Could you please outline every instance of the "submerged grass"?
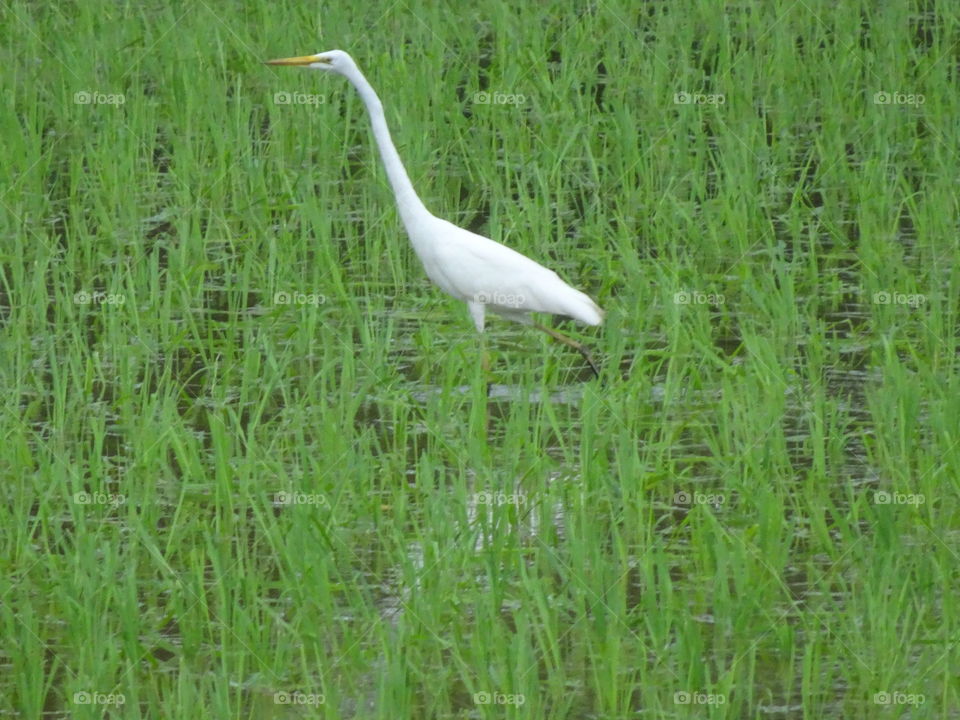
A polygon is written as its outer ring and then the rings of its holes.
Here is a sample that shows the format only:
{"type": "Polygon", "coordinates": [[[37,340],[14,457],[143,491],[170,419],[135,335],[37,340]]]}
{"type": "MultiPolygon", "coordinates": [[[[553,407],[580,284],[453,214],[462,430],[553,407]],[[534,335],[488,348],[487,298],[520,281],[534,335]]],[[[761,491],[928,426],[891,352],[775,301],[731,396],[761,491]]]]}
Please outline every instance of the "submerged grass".
{"type": "Polygon", "coordinates": [[[320,14],[300,3],[187,5],[181,11],[148,4],[8,5],[3,26],[2,194],[0,198],[1,435],[0,714],[24,717],[558,717],[958,718],[958,453],[958,60],[960,13],[946,3],[682,3],[481,3],[475,7],[325,6],[320,14]],[[562,323],[603,357],[604,377],[595,383],[580,357],[524,328],[493,321],[487,341],[495,366],[488,398],[475,335],[464,308],[430,287],[402,233],[359,99],[340,79],[262,67],[264,58],[346,48],[380,91],[402,156],[429,209],[494,237],[551,266],[609,311],[597,330],[562,323]]]}

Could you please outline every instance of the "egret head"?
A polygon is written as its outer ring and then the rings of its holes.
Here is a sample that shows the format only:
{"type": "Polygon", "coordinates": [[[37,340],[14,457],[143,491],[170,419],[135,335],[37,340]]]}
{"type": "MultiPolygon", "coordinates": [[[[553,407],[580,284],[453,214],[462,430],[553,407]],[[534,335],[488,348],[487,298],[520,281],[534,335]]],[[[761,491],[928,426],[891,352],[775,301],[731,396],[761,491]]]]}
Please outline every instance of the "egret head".
{"type": "Polygon", "coordinates": [[[349,54],[341,50],[332,50],[311,55],[270,60],[265,63],[269,65],[292,66],[298,66],[334,72],[343,75],[348,74],[350,70],[357,68],[349,54]]]}

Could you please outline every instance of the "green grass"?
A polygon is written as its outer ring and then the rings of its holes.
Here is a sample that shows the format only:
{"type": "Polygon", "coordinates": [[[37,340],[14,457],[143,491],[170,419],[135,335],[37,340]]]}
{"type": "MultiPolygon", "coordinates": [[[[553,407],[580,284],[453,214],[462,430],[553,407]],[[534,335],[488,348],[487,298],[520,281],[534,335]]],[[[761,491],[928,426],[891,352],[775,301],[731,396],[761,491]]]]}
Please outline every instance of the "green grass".
{"type": "Polygon", "coordinates": [[[948,3],[797,2],[537,3],[324,6],[280,3],[7,5],[3,12],[0,196],[0,459],[0,716],[32,718],[959,718],[960,527],[958,154],[960,12],[948,3]],[[602,359],[603,377],[596,382],[578,355],[528,329],[493,319],[486,341],[495,363],[490,399],[466,308],[431,287],[406,240],[358,98],[342,78],[261,65],[263,59],[335,48],[348,50],[381,93],[400,153],[430,210],[545,262],[609,312],[600,329],[555,320],[602,359]]]}

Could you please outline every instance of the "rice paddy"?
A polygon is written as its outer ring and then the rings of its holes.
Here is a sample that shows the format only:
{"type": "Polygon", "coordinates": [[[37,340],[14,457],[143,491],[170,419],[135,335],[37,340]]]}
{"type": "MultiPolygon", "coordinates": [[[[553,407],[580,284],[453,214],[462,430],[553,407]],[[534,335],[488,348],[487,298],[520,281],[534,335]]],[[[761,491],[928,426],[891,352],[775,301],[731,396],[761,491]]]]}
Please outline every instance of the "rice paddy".
{"type": "Polygon", "coordinates": [[[960,8],[944,2],[598,2],[370,4],[226,3],[12,3],[3,7],[0,197],[0,493],[0,718],[960,718],[960,377],[958,373],[960,118],[960,8]],[[263,66],[263,60],[337,48],[348,50],[381,95],[399,152],[427,207],[440,216],[505,243],[553,269],[608,311],[600,328],[544,317],[588,346],[603,368],[598,380],[577,353],[524,326],[488,321],[489,376],[466,307],[430,285],[402,230],[360,99],[341,77],[263,66]]]}

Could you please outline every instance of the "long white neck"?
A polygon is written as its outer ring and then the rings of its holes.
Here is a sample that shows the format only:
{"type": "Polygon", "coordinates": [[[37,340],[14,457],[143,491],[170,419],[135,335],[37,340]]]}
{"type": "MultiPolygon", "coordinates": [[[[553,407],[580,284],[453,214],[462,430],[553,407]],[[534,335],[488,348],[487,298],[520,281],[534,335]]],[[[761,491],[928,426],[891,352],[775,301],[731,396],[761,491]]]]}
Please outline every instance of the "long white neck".
{"type": "Polygon", "coordinates": [[[368,112],[374,136],[390,183],[394,193],[400,215],[405,227],[410,231],[417,216],[429,213],[414,189],[391,138],[381,101],[373,88],[356,66],[343,73],[356,89],[364,103],[368,112]]]}

